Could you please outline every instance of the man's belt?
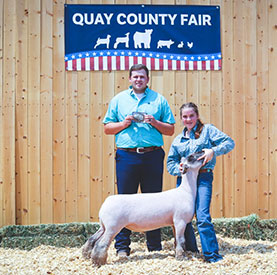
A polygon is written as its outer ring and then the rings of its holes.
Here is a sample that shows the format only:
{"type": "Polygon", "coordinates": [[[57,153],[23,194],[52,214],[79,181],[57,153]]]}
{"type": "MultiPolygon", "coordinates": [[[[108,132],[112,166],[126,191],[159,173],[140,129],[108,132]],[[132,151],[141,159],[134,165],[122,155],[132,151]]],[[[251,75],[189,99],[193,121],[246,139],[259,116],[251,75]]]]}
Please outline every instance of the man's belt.
{"type": "Polygon", "coordinates": [[[162,147],[156,146],[153,146],[149,147],[144,147],[128,148],[118,148],[118,149],[130,152],[135,152],[139,154],[142,154],[148,152],[154,151],[159,149],[162,147]]]}

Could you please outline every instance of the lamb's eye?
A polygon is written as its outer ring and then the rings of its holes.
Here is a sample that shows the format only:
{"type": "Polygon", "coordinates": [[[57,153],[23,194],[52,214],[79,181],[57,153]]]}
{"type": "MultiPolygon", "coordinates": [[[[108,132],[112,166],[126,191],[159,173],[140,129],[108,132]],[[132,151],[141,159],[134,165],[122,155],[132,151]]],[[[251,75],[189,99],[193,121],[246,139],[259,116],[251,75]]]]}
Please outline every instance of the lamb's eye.
{"type": "Polygon", "coordinates": [[[188,159],[189,162],[194,162],[195,161],[195,157],[193,156],[189,156],[188,159]]]}

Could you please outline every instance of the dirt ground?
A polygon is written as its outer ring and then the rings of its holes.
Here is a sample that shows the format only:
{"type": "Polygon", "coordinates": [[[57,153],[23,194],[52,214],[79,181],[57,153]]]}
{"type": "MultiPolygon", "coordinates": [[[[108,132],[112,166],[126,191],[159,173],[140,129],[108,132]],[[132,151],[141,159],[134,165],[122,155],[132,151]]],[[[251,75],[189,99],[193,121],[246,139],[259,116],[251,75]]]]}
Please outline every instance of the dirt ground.
{"type": "Polygon", "coordinates": [[[140,243],[132,242],[131,247],[132,251],[130,256],[125,259],[118,259],[112,244],[109,250],[108,262],[106,265],[99,267],[92,265],[91,261],[87,260],[82,257],[80,248],[60,248],[48,246],[40,246],[29,251],[14,249],[6,249],[0,248],[0,274],[14,274],[18,275],[23,274],[53,274],[57,275],[64,274],[68,275],[73,274],[105,274],[109,275],[128,274],[152,274],[213,274],[277,274],[277,242],[259,241],[251,241],[236,239],[225,238],[218,236],[220,252],[224,257],[222,261],[210,264],[204,262],[201,254],[187,253],[185,259],[180,261],[174,259],[174,244],[173,240],[163,242],[163,250],[158,252],[147,252],[145,243],[140,243]]]}

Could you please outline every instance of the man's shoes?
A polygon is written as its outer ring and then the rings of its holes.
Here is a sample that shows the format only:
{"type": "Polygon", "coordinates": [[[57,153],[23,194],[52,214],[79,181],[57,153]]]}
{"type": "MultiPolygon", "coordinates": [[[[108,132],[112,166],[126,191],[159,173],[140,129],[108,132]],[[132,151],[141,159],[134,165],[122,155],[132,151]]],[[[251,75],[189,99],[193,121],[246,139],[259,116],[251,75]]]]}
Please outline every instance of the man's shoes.
{"type": "Polygon", "coordinates": [[[122,258],[126,258],[128,255],[129,254],[125,251],[120,251],[117,253],[118,257],[122,259],[122,258]]]}

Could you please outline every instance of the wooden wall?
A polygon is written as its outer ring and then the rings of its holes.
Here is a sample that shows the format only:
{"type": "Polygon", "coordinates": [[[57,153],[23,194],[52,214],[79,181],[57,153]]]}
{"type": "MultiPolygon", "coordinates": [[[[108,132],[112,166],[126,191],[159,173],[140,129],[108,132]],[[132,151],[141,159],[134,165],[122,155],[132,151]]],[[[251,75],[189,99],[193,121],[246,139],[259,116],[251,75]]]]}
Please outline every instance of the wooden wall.
{"type": "MultiPolygon", "coordinates": [[[[212,207],[213,217],[237,217],[256,213],[262,218],[277,218],[277,54],[277,0],[167,0],[123,1],[103,0],[96,1],[82,0],[0,0],[0,81],[0,226],[11,224],[62,223],[77,221],[97,221],[99,208],[105,197],[115,193],[114,137],[105,135],[101,123],[111,97],[128,86],[128,72],[64,72],[64,4],[99,4],[166,4],[221,5],[221,32],[223,59],[223,67],[221,71],[177,72],[163,71],[151,72],[151,88],[163,94],[169,102],[175,114],[177,122],[175,135],[182,130],[178,112],[180,105],[187,101],[195,101],[199,106],[203,122],[212,123],[230,135],[236,142],[235,150],[224,157],[219,157],[215,173],[212,207]]],[[[176,180],[165,171],[164,189],[173,188],[176,180]]],[[[165,149],[167,153],[173,137],[165,137],[165,149]]]]}

